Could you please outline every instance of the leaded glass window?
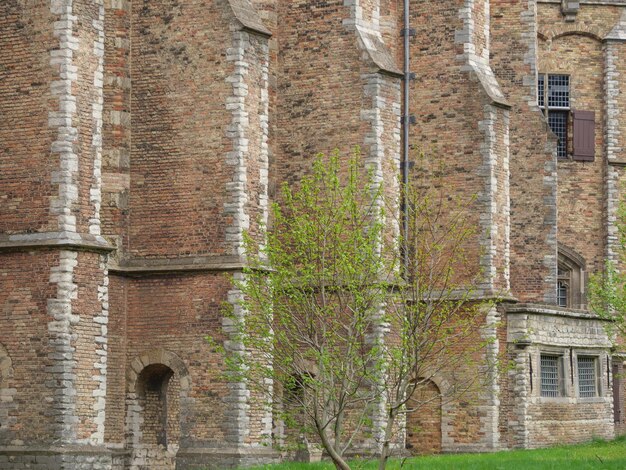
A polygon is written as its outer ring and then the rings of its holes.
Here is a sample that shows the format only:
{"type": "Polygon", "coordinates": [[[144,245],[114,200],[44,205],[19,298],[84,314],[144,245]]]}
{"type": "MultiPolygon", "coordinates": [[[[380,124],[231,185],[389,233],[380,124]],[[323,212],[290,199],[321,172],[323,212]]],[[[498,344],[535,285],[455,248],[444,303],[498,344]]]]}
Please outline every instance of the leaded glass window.
{"type": "Polygon", "coordinates": [[[578,378],[579,396],[582,398],[597,397],[597,358],[586,356],[578,356],[577,360],[578,368],[578,378]]]}
{"type": "Polygon", "coordinates": [[[568,122],[569,111],[549,111],[548,118],[548,122],[551,129],[558,138],[557,145],[557,156],[560,158],[567,158],[568,122]]]}
{"type": "Polygon", "coordinates": [[[555,355],[550,355],[542,354],[540,357],[540,383],[541,397],[558,397],[562,395],[562,360],[561,356],[555,355]]]}
{"type": "Polygon", "coordinates": [[[567,158],[568,138],[568,126],[570,107],[570,86],[569,75],[554,74],[547,75],[548,86],[546,94],[545,81],[546,74],[540,74],[538,82],[538,106],[545,109],[545,102],[547,97],[547,114],[549,126],[558,138],[557,149],[557,154],[559,158],[567,158]]]}

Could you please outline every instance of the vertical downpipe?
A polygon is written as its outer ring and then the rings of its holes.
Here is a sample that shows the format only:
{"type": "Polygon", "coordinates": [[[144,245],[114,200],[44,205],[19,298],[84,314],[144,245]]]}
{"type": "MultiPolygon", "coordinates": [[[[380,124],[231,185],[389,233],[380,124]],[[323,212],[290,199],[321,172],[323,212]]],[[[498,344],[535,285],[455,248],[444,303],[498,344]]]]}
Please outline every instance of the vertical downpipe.
{"type": "Polygon", "coordinates": [[[409,230],[409,212],[408,208],[409,200],[408,190],[409,174],[409,135],[410,115],[409,111],[410,71],[410,33],[409,0],[404,0],[404,27],[403,31],[404,49],[404,64],[403,71],[404,75],[403,84],[403,117],[402,121],[403,135],[402,177],[402,200],[403,238],[403,262],[406,274],[408,274],[409,260],[408,244],[409,230]]]}

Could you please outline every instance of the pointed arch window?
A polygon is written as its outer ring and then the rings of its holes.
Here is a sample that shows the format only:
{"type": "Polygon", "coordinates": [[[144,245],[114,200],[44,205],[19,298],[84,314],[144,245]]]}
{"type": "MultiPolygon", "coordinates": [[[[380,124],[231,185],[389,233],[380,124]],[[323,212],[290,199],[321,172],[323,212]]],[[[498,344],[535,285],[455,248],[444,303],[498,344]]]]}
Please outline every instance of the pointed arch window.
{"type": "Polygon", "coordinates": [[[571,249],[559,244],[558,259],[557,292],[557,306],[568,308],[585,309],[586,305],[585,285],[586,281],[585,262],[583,258],[571,249]]]}

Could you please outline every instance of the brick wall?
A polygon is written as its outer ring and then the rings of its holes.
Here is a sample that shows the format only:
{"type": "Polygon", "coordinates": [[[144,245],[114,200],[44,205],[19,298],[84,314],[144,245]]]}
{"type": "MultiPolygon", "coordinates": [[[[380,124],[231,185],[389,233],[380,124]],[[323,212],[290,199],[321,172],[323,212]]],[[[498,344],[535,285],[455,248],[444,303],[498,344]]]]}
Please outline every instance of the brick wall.
{"type": "Polygon", "coordinates": [[[432,2],[427,5],[413,5],[410,24],[417,29],[417,37],[411,41],[411,62],[417,78],[411,85],[411,112],[415,114],[417,125],[411,127],[410,141],[413,151],[412,160],[421,152],[426,157],[415,167],[434,174],[442,171],[445,176],[439,181],[445,185],[449,199],[458,198],[461,205],[469,205],[467,222],[476,234],[464,246],[467,262],[464,274],[468,279],[480,273],[484,292],[508,291],[508,221],[509,217],[508,196],[508,107],[501,94],[490,67],[487,40],[489,25],[484,13],[485,2],[432,2]],[[464,103],[462,110],[456,104],[460,102],[464,103]]]}
{"type": "MultiPolygon", "coordinates": [[[[603,82],[603,57],[602,44],[598,38],[579,34],[554,37],[539,42],[539,55],[538,68],[541,73],[563,74],[570,75],[571,109],[595,111],[596,159],[592,162],[582,162],[563,160],[558,160],[558,224],[559,228],[558,241],[573,249],[585,259],[588,270],[592,272],[601,268],[605,253],[605,238],[597,235],[603,233],[604,223],[604,181],[603,174],[606,164],[603,157],[604,139],[602,130],[605,124],[603,82]]],[[[549,11],[544,11],[543,5],[540,11],[541,22],[538,33],[547,35],[561,27],[576,31],[577,23],[565,25],[561,18],[557,23],[549,11]],[[543,21],[554,21],[544,26],[543,21]]],[[[596,23],[601,17],[605,29],[612,20],[611,15],[594,8],[596,23]]],[[[584,8],[576,19],[588,26],[589,8],[584,8]]]]}
{"type": "Polygon", "coordinates": [[[536,5],[535,1],[519,0],[512,2],[491,1],[491,20],[492,66],[506,96],[513,108],[510,119],[510,198],[511,210],[510,243],[511,258],[510,262],[511,290],[514,296],[523,301],[555,302],[556,266],[556,169],[553,143],[549,136],[547,127],[536,105],[536,20],[536,5]]]}
{"type": "Polygon", "coordinates": [[[0,7],[0,26],[3,32],[0,36],[1,58],[0,79],[3,83],[0,93],[0,113],[3,117],[0,124],[0,159],[3,167],[0,194],[0,233],[12,233],[23,231],[39,231],[49,229],[53,222],[49,214],[50,199],[54,189],[49,174],[59,164],[53,159],[34,159],[32,155],[48,155],[57,132],[48,126],[48,109],[53,99],[50,88],[51,73],[49,49],[55,41],[52,28],[53,15],[45,3],[25,5],[18,1],[6,1],[0,7]]]}
{"type": "Polygon", "coordinates": [[[234,69],[227,57],[232,40],[224,1],[206,5],[202,4],[182,6],[175,2],[133,2],[131,34],[132,93],[131,104],[133,110],[131,160],[130,239],[129,254],[136,256],[166,257],[204,253],[222,254],[229,251],[224,244],[226,228],[231,224],[224,210],[226,183],[233,179],[233,172],[224,162],[223,155],[233,147],[226,133],[231,118],[225,110],[227,99],[232,93],[232,87],[225,79],[234,69]]]}
{"type": "Polygon", "coordinates": [[[185,430],[185,443],[194,443],[196,447],[202,444],[212,446],[229,439],[228,420],[224,418],[225,408],[223,400],[229,390],[221,375],[223,368],[223,359],[216,353],[211,351],[209,344],[204,338],[209,334],[218,340],[222,337],[221,330],[222,303],[230,284],[226,277],[214,274],[188,274],[177,278],[165,275],[156,276],[149,279],[134,279],[128,287],[127,302],[128,307],[127,334],[127,363],[146,352],[154,350],[162,350],[174,352],[185,362],[193,379],[193,387],[190,397],[194,399],[188,403],[191,409],[182,411],[181,425],[185,430]]]}
{"type": "Polygon", "coordinates": [[[1,436],[3,445],[18,445],[22,443],[41,443],[54,437],[54,417],[46,412],[48,405],[42,398],[51,395],[43,381],[33,381],[33,377],[45,377],[48,361],[39,358],[46,358],[50,351],[48,329],[47,331],[46,298],[54,296],[54,286],[46,282],[51,267],[57,263],[58,256],[55,252],[39,252],[2,254],[0,266],[2,285],[0,300],[2,320],[0,323],[2,343],[11,360],[13,372],[9,377],[2,379],[8,389],[13,389],[17,392],[13,397],[14,409],[9,411],[9,415],[14,417],[12,425],[8,429],[4,428],[1,436]],[[36,284],[35,279],[42,280],[36,284]]]}
{"type": "MultiPolygon", "coordinates": [[[[322,3],[263,0],[219,0],[212,2],[93,0],[38,2],[7,0],[0,5],[0,243],[0,443],[5,446],[0,466],[119,468],[162,456],[164,465],[194,468],[211,461],[217,468],[277,458],[261,444],[272,434],[272,415],[244,384],[225,381],[223,358],[204,341],[207,334],[222,342],[234,339],[221,305],[238,299],[229,275],[241,276],[243,231],[257,235],[280,183],[296,183],[309,169],[312,155],[338,148],[344,156],[360,145],[364,162],[391,195],[397,194],[400,153],[401,4],[388,0],[333,1],[322,3]],[[159,363],[173,371],[165,413],[179,449],[146,448],[160,402],[140,403],[136,381],[143,370],[159,363]],[[108,243],[116,249],[107,260],[108,243]]],[[[418,123],[410,128],[411,160],[422,150],[428,171],[444,169],[443,188],[449,197],[471,201],[470,222],[477,234],[467,243],[468,264],[460,276],[482,275],[481,294],[513,295],[522,301],[554,304],[558,242],[580,254],[594,271],[605,256],[616,258],[614,216],[621,192],[625,124],[623,84],[626,17],[622,7],[584,3],[565,20],[558,3],[535,0],[456,0],[411,2],[411,25],[418,33],[411,41],[411,110],[418,123]],[[538,71],[572,75],[572,107],[596,111],[596,160],[588,163],[556,161],[555,142],[535,101],[538,71]]],[[[519,326],[520,309],[499,326],[476,324],[474,340],[499,338],[484,356],[506,355],[515,366],[501,375],[489,375],[486,388],[442,405],[441,420],[443,450],[525,447],[611,436],[609,385],[595,402],[580,402],[574,386],[560,402],[537,397],[537,360],[542,348],[572,348],[572,355],[591,351],[605,358],[608,344],[597,321],[581,313],[524,309],[530,320],[519,326]],[[507,334],[521,333],[532,344],[519,346],[507,334]]],[[[399,233],[398,206],[387,211],[389,234],[399,233]]],[[[373,416],[373,436],[385,425],[381,414],[373,416]]],[[[446,378],[464,382],[474,369],[446,378]]]]}
{"type": "Polygon", "coordinates": [[[11,361],[11,373],[3,393],[13,404],[3,434],[3,444],[12,446],[7,451],[16,462],[40,463],[44,466],[53,462],[84,464],[83,452],[90,453],[93,460],[111,461],[104,447],[104,412],[106,380],[106,327],[108,308],[106,242],[100,235],[100,193],[103,27],[104,8],[98,1],[75,2],[58,1],[43,5],[7,2],[2,5],[2,18],[12,23],[2,41],[8,41],[1,54],[0,69],[8,76],[0,101],[7,112],[22,122],[3,120],[2,129],[2,167],[2,209],[2,234],[2,260],[2,285],[4,313],[2,342],[11,361]],[[32,445],[38,445],[49,456],[38,462],[32,445]],[[52,444],[69,446],[66,453],[48,447],[52,444]],[[15,177],[23,183],[18,191],[15,177]]]}
{"type": "MultiPolygon", "coordinates": [[[[441,451],[441,392],[434,382],[430,382],[416,390],[418,404],[419,402],[425,404],[419,408],[415,412],[407,414],[406,431],[407,435],[406,440],[406,448],[414,455],[437,453],[441,451]]],[[[408,406],[412,406],[410,400],[408,406]]]]}
{"type": "Polygon", "coordinates": [[[131,60],[130,51],[131,41],[130,32],[131,17],[130,2],[118,0],[106,0],[105,5],[105,45],[103,98],[104,102],[103,113],[102,182],[102,202],[101,213],[102,233],[119,249],[111,255],[113,260],[123,257],[128,249],[128,235],[131,135],[131,60]]]}

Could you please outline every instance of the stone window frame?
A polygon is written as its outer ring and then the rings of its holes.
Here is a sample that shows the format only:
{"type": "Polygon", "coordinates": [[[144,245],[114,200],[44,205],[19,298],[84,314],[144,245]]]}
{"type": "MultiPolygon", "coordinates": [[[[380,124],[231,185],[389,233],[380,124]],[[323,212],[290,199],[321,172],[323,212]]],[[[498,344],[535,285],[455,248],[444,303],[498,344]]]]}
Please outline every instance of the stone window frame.
{"type": "Polygon", "coordinates": [[[574,383],[574,397],[581,402],[604,402],[607,391],[607,386],[606,381],[607,377],[603,366],[607,359],[607,354],[601,351],[585,349],[572,349],[572,368],[574,375],[573,381],[574,383]],[[595,359],[596,367],[596,395],[593,397],[581,397],[579,387],[578,356],[583,357],[592,357],[595,359]]]}
{"type": "Polygon", "coordinates": [[[560,243],[558,246],[557,271],[557,283],[556,287],[557,305],[565,308],[586,309],[586,285],[587,281],[586,264],[584,258],[577,253],[572,249],[560,243]],[[567,297],[566,305],[560,305],[559,300],[559,290],[562,283],[566,284],[567,290],[566,299],[567,297]]]}
{"type": "Polygon", "coordinates": [[[569,402],[573,395],[570,373],[570,359],[569,348],[556,346],[545,345],[541,345],[531,354],[533,365],[533,387],[532,396],[539,400],[539,402],[569,402]],[[541,356],[545,355],[560,356],[562,363],[561,371],[562,377],[559,378],[561,386],[561,395],[555,397],[541,396],[541,356]]]}

